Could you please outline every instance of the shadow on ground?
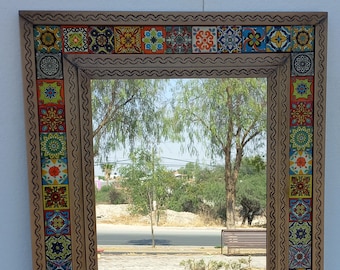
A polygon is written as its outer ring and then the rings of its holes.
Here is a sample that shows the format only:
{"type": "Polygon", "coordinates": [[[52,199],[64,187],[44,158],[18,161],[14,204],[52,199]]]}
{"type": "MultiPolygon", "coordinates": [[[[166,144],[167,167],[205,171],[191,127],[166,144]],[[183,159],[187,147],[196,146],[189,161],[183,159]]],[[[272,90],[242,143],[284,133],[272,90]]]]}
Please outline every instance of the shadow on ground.
{"type": "MultiPolygon", "coordinates": [[[[143,239],[141,240],[130,240],[128,243],[128,244],[133,245],[152,245],[152,239],[143,239]]],[[[171,241],[162,239],[155,239],[155,245],[158,245],[167,246],[171,245],[171,241]]]]}

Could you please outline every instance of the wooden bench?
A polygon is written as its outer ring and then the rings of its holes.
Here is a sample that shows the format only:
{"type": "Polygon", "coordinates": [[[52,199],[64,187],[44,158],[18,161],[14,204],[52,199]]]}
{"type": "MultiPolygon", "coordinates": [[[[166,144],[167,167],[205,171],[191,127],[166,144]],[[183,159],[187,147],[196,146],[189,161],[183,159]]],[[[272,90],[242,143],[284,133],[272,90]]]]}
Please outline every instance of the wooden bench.
{"type": "Polygon", "coordinates": [[[227,249],[226,255],[230,255],[230,249],[246,249],[249,251],[255,249],[266,249],[266,230],[261,229],[240,229],[242,230],[236,229],[223,229],[221,232],[221,254],[223,254],[223,248],[226,247],[227,249]]]}

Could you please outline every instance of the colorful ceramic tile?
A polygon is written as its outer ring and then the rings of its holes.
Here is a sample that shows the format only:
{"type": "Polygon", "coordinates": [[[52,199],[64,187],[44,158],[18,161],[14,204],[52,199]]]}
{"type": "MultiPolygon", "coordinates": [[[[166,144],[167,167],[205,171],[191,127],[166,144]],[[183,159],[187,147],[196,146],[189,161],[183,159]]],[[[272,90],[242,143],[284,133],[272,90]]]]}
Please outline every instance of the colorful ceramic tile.
{"type": "Polygon", "coordinates": [[[292,76],[310,76],[314,75],[314,53],[312,52],[308,52],[304,53],[291,53],[291,61],[292,65],[291,72],[292,76]]]}
{"type": "Polygon", "coordinates": [[[40,135],[40,140],[41,156],[42,158],[53,159],[58,159],[65,158],[66,156],[66,134],[64,133],[43,133],[41,134],[40,135]]]}
{"type": "Polygon", "coordinates": [[[166,41],[166,48],[165,53],[182,54],[188,54],[192,53],[192,27],[190,26],[166,26],[165,30],[166,32],[165,43],[166,41]]]}
{"type": "Polygon", "coordinates": [[[69,197],[68,189],[68,185],[45,185],[47,186],[43,186],[43,199],[44,209],[47,210],[55,210],[68,209],[69,207],[69,201],[68,197],[69,197]]]}
{"type": "Polygon", "coordinates": [[[290,142],[291,150],[311,150],[313,146],[313,127],[299,126],[295,126],[297,127],[291,127],[290,130],[290,142]]]}
{"type": "Polygon", "coordinates": [[[43,159],[42,162],[42,175],[43,185],[51,185],[64,184],[68,184],[68,176],[67,163],[67,159],[65,158],[63,159],[43,159]]]}
{"type": "Polygon", "coordinates": [[[149,54],[153,53],[158,54],[163,54],[165,51],[166,46],[165,43],[165,38],[166,34],[165,31],[165,27],[159,26],[146,26],[142,28],[142,47],[143,53],[149,54]]]}
{"type": "Polygon", "coordinates": [[[312,196],[312,176],[310,175],[291,175],[290,178],[289,197],[292,198],[311,198],[312,196]]]}
{"type": "Polygon", "coordinates": [[[293,126],[313,126],[313,103],[308,101],[305,102],[291,102],[290,109],[290,125],[293,126]]]}
{"type": "Polygon", "coordinates": [[[313,101],[314,87],[314,78],[312,77],[291,77],[290,87],[291,95],[291,102],[304,101],[313,101]]]}
{"type": "Polygon", "coordinates": [[[289,221],[300,222],[311,221],[312,219],[312,201],[311,199],[303,198],[298,199],[292,198],[290,199],[289,200],[289,207],[290,211],[289,216],[289,221]]]}
{"type": "Polygon", "coordinates": [[[59,236],[49,236],[45,237],[45,249],[47,260],[53,261],[58,260],[69,260],[71,257],[71,237],[66,235],[61,235],[59,236]]]}
{"type": "Polygon", "coordinates": [[[71,260],[47,260],[47,262],[46,268],[48,270],[72,270],[72,264],[71,260]]]}
{"type": "Polygon", "coordinates": [[[64,88],[63,81],[61,80],[37,80],[37,89],[38,99],[39,105],[64,105],[64,88]]]}
{"type": "Polygon", "coordinates": [[[290,222],[289,225],[289,241],[290,245],[307,245],[311,244],[312,238],[312,226],[310,222],[290,222]]]}
{"type": "Polygon", "coordinates": [[[208,27],[200,26],[193,26],[192,29],[192,49],[193,53],[216,53],[217,51],[217,28],[212,26],[211,27],[207,26],[208,27]]]}
{"type": "Polygon", "coordinates": [[[312,249],[311,245],[295,245],[293,246],[289,246],[289,269],[301,269],[310,268],[311,266],[311,257],[312,249]]]}
{"type": "Polygon", "coordinates": [[[292,51],[295,52],[307,52],[314,51],[315,34],[314,33],[314,26],[293,26],[292,29],[292,51]]]}
{"type": "Polygon", "coordinates": [[[218,53],[241,53],[242,49],[242,27],[240,26],[218,26],[217,29],[217,37],[218,53]]]}
{"type": "Polygon", "coordinates": [[[141,53],[142,51],[141,46],[141,27],[135,26],[116,26],[118,27],[114,27],[114,40],[115,52],[120,54],[120,53],[124,54],[125,53],[141,53]]]}
{"type": "Polygon", "coordinates": [[[70,233],[70,214],[69,210],[55,210],[53,211],[44,211],[45,223],[45,236],[60,235],[69,235],[70,233]]]}
{"type": "Polygon", "coordinates": [[[249,26],[247,27],[243,27],[242,33],[243,41],[242,52],[265,52],[266,48],[266,30],[264,26],[249,26]]]}
{"type": "Polygon", "coordinates": [[[65,132],[66,130],[65,115],[65,111],[64,106],[39,106],[38,110],[39,116],[39,126],[40,132],[65,132]]]}
{"type": "Polygon", "coordinates": [[[290,153],[290,174],[293,175],[298,174],[303,175],[301,174],[307,175],[312,174],[312,160],[313,154],[311,150],[291,150],[290,153]]]}
{"type": "Polygon", "coordinates": [[[98,54],[110,54],[114,52],[114,40],[113,27],[99,26],[90,26],[88,30],[89,53],[98,54]]]}
{"type": "Polygon", "coordinates": [[[51,54],[53,53],[42,53],[38,52],[37,51],[36,56],[37,80],[38,79],[62,79],[63,77],[62,68],[61,57],[61,53],[51,54]]]}
{"type": "Polygon", "coordinates": [[[56,26],[35,26],[33,32],[34,30],[34,42],[35,50],[39,52],[46,53],[57,53],[61,52],[62,46],[62,40],[60,27],[56,26]]]}
{"type": "Polygon", "coordinates": [[[86,26],[63,26],[62,28],[63,40],[63,52],[66,53],[87,53],[88,51],[88,36],[87,38],[88,27],[86,26]]]}
{"type": "Polygon", "coordinates": [[[291,27],[287,26],[267,26],[266,29],[267,34],[266,37],[266,51],[269,52],[290,52],[291,50],[291,27]]]}

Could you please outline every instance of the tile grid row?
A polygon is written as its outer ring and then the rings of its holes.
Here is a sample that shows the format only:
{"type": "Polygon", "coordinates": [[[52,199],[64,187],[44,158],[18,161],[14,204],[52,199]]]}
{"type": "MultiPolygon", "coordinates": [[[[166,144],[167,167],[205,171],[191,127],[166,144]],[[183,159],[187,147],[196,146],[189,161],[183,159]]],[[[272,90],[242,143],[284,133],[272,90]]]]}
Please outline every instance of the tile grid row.
{"type": "Polygon", "coordinates": [[[37,70],[37,87],[41,158],[45,231],[46,264],[48,269],[72,269],[71,259],[70,212],[68,184],[66,128],[65,119],[65,100],[62,67],[62,54],[73,53],[104,53],[109,54],[118,53],[171,53],[175,54],[190,53],[246,53],[269,52],[291,52],[290,134],[289,228],[289,269],[311,269],[312,188],[313,128],[314,62],[314,26],[308,26],[203,26],[62,26],[48,26],[36,25],[34,30],[37,70]]]}

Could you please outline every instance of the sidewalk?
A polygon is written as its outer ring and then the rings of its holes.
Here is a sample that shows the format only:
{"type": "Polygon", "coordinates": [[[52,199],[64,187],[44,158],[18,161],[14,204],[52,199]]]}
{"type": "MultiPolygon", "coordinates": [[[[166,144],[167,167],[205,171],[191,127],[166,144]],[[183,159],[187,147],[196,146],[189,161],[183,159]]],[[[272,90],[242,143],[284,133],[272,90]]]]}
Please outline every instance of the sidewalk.
{"type": "MultiPolygon", "coordinates": [[[[248,260],[249,256],[230,256],[220,255],[220,248],[208,247],[197,247],[175,246],[160,246],[153,248],[150,246],[100,246],[99,249],[104,249],[98,260],[99,270],[136,270],[140,269],[147,270],[185,270],[184,266],[179,265],[182,261],[193,260],[198,261],[202,259],[206,262],[212,261],[237,262],[242,258],[248,260]]],[[[251,264],[252,269],[266,269],[266,256],[251,255],[251,264]]]]}

